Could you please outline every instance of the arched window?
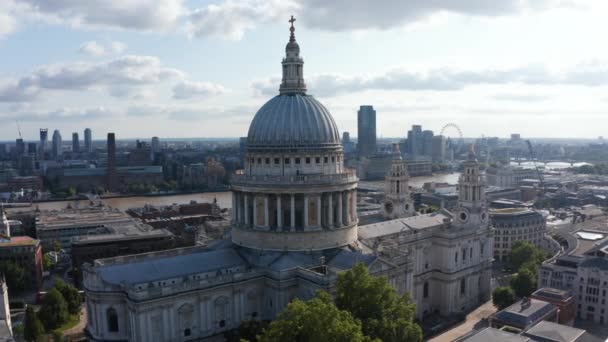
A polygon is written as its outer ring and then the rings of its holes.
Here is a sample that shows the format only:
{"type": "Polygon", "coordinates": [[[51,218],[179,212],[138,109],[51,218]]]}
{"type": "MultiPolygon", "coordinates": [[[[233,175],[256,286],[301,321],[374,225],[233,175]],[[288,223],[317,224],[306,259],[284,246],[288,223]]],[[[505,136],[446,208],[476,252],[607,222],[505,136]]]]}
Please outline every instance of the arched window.
{"type": "Polygon", "coordinates": [[[118,318],[116,310],[113,308],[109,308],[106,313],[108,330],[110,332],[118,332],[119,328],[118,323],[118,318]]]}

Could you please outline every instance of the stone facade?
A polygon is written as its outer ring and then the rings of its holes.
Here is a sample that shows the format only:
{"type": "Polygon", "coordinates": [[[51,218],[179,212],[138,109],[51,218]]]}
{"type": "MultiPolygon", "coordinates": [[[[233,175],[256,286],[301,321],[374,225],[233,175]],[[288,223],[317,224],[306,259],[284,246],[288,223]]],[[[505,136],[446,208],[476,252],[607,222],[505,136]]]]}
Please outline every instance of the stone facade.
{"type": "Polygon", "coordinates": [[[545,235],[547,227],[545,217],[539,212],[525,208],[507,208],[505,209],[497,209],[490,212],[491,221],[495,232],[494,247],[494,256],[496,260],[501,260],[508,261],[508,257],[511,251],[512,245],[515,241],[523,241],[528,242],[539,248],[547,249],[545,235]]]}
{"type": "Polygon", "coordinates": [[[415,212],[414,204],[410,194],[408,180],[409,180],[409,176],[406,163],[402,158],[398,143],[393,145],[393,158],[391,168],[387,173],[385,183],[386,181],[385,199],[383,209],[383,216],[388,219],[392,219],[413,216],[415,212]]]}

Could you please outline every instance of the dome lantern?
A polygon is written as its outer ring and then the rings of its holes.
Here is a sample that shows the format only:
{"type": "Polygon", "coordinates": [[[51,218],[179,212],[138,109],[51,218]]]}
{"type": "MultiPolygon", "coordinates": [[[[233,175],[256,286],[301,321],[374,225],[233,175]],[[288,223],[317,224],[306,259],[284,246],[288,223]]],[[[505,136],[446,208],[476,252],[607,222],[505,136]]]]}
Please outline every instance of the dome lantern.
{"type": "Polygon", "coordinates": [[[289,21],[291,23],[290,32],[290,38],[288,43],[286,46],[286,56],[282,62],[282,82],[279,89],[280,94],[305,94],[307,89],[303,77],[303,59],[299,56],[300,49],[294,34],[295,30],[294,23],[296,20],[292,15],[289,21]]]}

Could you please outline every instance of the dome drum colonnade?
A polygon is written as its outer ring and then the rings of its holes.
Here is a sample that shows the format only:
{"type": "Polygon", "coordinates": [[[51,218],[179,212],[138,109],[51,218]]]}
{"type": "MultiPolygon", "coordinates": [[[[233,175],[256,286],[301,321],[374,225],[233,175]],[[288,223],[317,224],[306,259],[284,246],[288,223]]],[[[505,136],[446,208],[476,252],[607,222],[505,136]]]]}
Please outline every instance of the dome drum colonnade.
{"type": "Polygon", "coordinates": [[[329,111],[318,101],[306,93],[306,87],[303,77],[303,59],[299,56],[300,48],[294,37],[293,17],[290,38],[286,48],[286,56],[282,62],[283,76],[278,95],[267,102],[256,114],[249,128],[244,167],[232,176],[231,185],[233,195],[232,240],[235,244],[255,249],[270,250],[306,251],[341,247],[355,242],[357,238],[356,189],[358,179],[353,171],[344,167],[343,150],[338,129],[329,111]]]}

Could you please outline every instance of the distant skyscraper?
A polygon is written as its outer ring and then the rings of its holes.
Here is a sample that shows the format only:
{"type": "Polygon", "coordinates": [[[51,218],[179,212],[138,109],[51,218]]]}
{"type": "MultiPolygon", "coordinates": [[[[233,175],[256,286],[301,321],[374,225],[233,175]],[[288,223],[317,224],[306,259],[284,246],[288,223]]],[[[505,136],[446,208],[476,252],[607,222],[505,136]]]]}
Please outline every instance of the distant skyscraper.
{"type": "Polygon", "coordinates": [[[160,141],[158,137],[152,137],[151,144],[151,160],[154,161],[155,159],[156,154],[160,152],[160,141]]]}
{"type": "Polygon", "coordinates": [[[342,140],[343,144],[345,143],[349,143],[350,141],[350,133],[345,131],[344,133],[343,131],[343,136],[342,140]]]}
{"type": "Polygon", "coordinates": [[[433,139],[432,148],[432,154],[431,156],[433,161],[442,162],[445,160],[446,156],[446,140],[444,136],[440,135],[436,136],[433,136],[432,141],[433,139]]]}
{"type": "Polygon", "coordinates": [[[241,156],[244,156],[246,152],[247,141],[247,137],[240,137],[239,140],[239,152],[241,156]]]}
{"type": "Polygon", "coordinates": [[[116,152],[115,133],[108,133],[107,138],[107,168],[106,172],[107,180],[107,189],[110,191],[115,191],[117,187],[116,180],[116,152]]]}
{"type": "Polygon", "coordinates": [[[342,143],[344,151],[344,153],[349,154],[355,152],[354,143],[351,141],[349,132],[343,132],[342,143]]]}
{"type": "Polygon", "coordinates": [[[41,157],[42,160],[44,156],[44,155],[48,148],[47,146],[48,144],[48,129],[44,128],[40,128],[40,137],[39,146],[38,150],[41,157]]]}
{"type": "Polygon", "coordinates": [[[57,158],[61,156],[62,154],[62,138],[60,133],[59,130],[55,130],[52,137],[52,154],[53,158],[57,158]]]}
{"type": "Polygon", "coordinates": [[[92,152],[92,133],[91,129],[87,128],[84,131],[84,144],[85,152],[92,152]]]}
{"type": "Polygon", "coordinates": [[[413,125],[407,136],[408,148],[406,152],[409,153],[412,158],[415,158],[423,154],[423,149],[424,141],[423,137],[422,128],[420,125],[413,125]]]}
{"type": "Polygon", "coordinates": [[[25,144],[23,140],[24,139],[19,138],[17,139],[16,140],[16,152],[18,157],[24,155],[25,153],[25,144]]]}
{"type": "Polygon", "coordinates": [[[358,151],[360,156],[369,156],[375,154],[377,146],[376,139],[376,112],[371,105],[360,106],[358,113],[358,151]]]}
{"type": "Polygon", "coordinates": [[[422,154],[426,156],[431,156],[432,154],[432,145],[433,135],[434,137],[433,131],[429,130],[424,130],[422,133],[422,154]]]}
{"type": "Polygon", "coordinates": [[[37,144],[35,142],[31,142],[27,144],[27,153],[33,155],[35,155],[37,152],[37,144]]]}
{"type": "Polygon", "coordinates": [[[80,152],[80,149],[79,136],[77,132],[74,132],[72,135],[72,152],[80,152]]]}

